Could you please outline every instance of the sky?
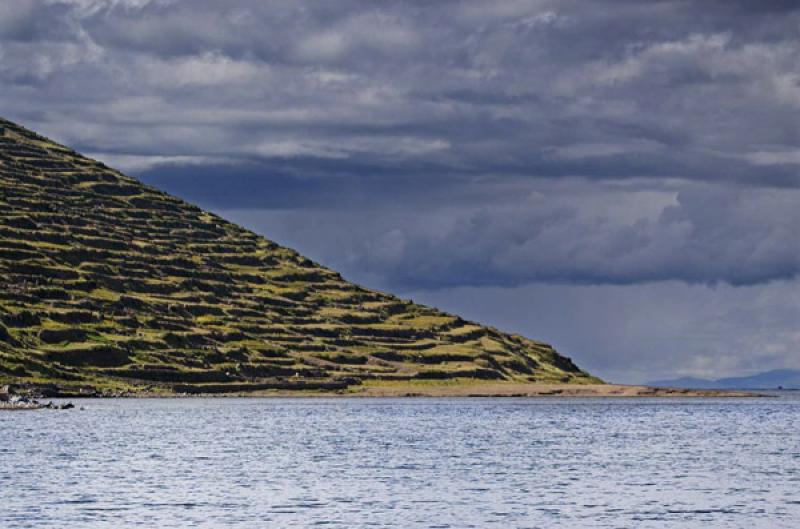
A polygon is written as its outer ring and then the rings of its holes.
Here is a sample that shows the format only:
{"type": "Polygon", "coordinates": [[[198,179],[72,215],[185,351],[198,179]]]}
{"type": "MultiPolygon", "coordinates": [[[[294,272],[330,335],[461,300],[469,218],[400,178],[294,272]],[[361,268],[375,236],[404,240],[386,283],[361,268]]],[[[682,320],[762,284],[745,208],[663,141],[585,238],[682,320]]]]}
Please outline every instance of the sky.
{"type": "Polygon", "coordinates": [[[633,383],[679,376],[723,377],[800,366],[800,8],[797,1],[592,0],[414,1],[17,0],[0,3],[0,114],[152,184],[216,212],[343,273],[345,278],[548,342],[589,371],[612,381],[633,383]]]}

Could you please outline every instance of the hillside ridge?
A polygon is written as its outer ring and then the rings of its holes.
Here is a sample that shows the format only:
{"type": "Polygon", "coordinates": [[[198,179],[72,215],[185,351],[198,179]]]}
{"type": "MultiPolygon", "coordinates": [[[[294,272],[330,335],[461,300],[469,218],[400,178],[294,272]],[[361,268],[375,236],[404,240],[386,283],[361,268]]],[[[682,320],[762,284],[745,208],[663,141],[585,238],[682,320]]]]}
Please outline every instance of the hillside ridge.
{"type": "Polygon", "coordinates": [[[217,393],[289,390],[348,391],[364,383],[407,381],[457,381],[484,380],[535,383],[600,383],[546,344],[470,322],[453,315],[348,282],[337,273],[263,237],[125,175],[9,121],[0,119],[0,383],[45,384],[81,391],[108,394],[152,392],[179,393],[217,393]]]}

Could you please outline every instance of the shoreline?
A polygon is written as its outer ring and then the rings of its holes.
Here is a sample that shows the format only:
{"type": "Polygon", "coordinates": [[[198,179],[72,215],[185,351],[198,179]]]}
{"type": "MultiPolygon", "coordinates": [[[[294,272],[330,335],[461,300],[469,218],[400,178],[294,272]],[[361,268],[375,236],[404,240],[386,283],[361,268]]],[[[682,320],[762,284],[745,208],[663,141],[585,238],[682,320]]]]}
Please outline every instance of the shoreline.
{"type": "MultiPolygon", "coordinates": [[[[539,385],[508,383],[483,383],[485,384],[455,385],[385,385],[373,386],[367,385],[342,393],[317,393],[312,396],[350,398],[528,398],[532,399],[587,398],[670,398],[681,397],[708,398],[712,397],[731,398],[743,397],[750,398],[768,396],[757,392],[721,390],[699,390],[676,388],[661,388],[645,386],[614,384],[594,384],[580,385],[558,384],[539,385]]],[[[293,392],[278,392],[271,393],[231,395],[239,397],[289,397],[306,396],[293,392]]]]}
{"type": "Polygon", "coordinates": [[[670,397],[759,397],[765,395],[743,390],[701,390],[677,388],[666,388],[636,385],[612,384],[543,384],[487,383],[458,387],[437,386],[425,388],[394,387],[383,385],[377,387],[363,386],[362,391],[352,396],[373,397],[513,397],[538,398],[558,398],[601,397],[624,398],[649,397],[653,398],[670,397]]]}
{"type": "MultiPolygon", "coordinates": [[[[367,383],[342,390],[295,390],[275,389],[255,391],[209,392],[176,393],[168,390],[158,391],[107,393],[100,392],[79,394],[63,387],[58,394],[37,397],[67,399],[96,398],[110,399],[119,398],[311,398],[518,398],[540,399],[579,398],[751,398],[772,396],[756,390],[726,390],[671,388],[639,385],[611,384],[529,384],[525,383],[468,381],[447,383],[411,382],[367,383]]],[[[36,387],[22,387],[22,391],[36,396],[36,387]]]]}

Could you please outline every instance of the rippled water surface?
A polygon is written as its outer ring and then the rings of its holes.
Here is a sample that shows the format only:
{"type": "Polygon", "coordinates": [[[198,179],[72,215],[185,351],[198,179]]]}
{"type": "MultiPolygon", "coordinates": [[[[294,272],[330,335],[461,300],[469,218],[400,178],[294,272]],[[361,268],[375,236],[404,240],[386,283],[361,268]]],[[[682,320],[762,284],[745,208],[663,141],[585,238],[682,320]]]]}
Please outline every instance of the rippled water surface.
{"type": "Polygon", "coordinates": [[[99,527],[402,527],[800,527],[800,399],[793,396],[772,399],[664,400],[550,399],[176,399],[80,401],[84,410],[9,412],[0,413],[0,527],[94,528],[99,527]]]}

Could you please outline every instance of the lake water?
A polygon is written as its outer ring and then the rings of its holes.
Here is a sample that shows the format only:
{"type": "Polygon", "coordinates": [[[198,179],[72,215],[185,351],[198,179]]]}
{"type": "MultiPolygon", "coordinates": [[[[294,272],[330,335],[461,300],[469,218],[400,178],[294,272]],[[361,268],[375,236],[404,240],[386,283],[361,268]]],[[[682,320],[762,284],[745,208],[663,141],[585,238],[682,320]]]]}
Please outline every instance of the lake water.
{"type": "Polygon", "coordinates": [[[210,528],[359,527],[435,528],[499,527],[665,527],[800,528],[800,399],[796,395],[772,399],[366,399],[175,399],[78,401],[85,410],[0,412],[0,528],[206,527],[210,528]]]}

